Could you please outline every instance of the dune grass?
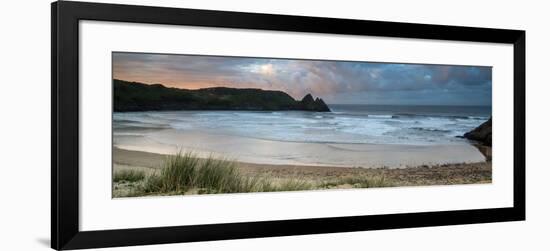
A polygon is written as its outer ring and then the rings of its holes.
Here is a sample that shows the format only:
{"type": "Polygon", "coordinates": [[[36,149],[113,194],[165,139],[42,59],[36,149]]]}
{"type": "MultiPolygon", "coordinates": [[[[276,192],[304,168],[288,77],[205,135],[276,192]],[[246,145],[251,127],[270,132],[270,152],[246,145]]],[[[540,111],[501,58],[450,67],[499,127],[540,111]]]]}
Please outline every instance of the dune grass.
{"type": "Polygon", "coordinates": [[[360,176],[346,177],[330,180],[315,181],[302,179],[298,177],[281,179],[267,176],[248,176],[239,172],[237,162],[222,158],[216,158],[212,156],[202,159],[192,152],[180,153],[168,156],[164,161],[160,170],[147,176],[142,172],[125,170],[114,173],[114,182],[125,181],[139,183],[128,196],[196,194],[237,193],[260,192],[293,191],[336,188],[346,185],[356,188],[381,187],[393,185],[382,177],[372,177],[360,176]]]}
{"type": "Polygon", "coordinates": [[[124,169],[126,170],[121,170],[114,173],[113,177],[113,181],[116,182],[120,182],[124,181],[129,182],[137,182],[145,179],[145,174],[143,171],[124,169]]]}
{"type": "Polygon", "coordinates": [[[152,174],[146,178],[141,187],[139,195],[148,194],[180,194],[197,193],[201,194],[210,193],[226,193],[255,192],[264,191],[264,181],[258,177],[246,177],[239,173],[235,162],[225,159],[218,159],[211,156],[207,158],[201,158],[190,152],[168,156],[165,160],[159,172],[152,174]]]}
{"type": "Polygon", "coordinates": [[[141,193],[136,194],[184,194],[195,193],[199,194],[228,193],[264,192],[281,191],[286,191],[307,190],[312,188],[312,184],[296,179],[289,179],[279,182],[275,182],[266,177],[254,176],[252,177],[244,175],[238,171],[236,162],[227,159],[211,157],[205,158],[200,158],[191,152],[181,153],[174,155],[168,156],[159,172],[148,176],[144,181],[141,187],[141,193]]]}

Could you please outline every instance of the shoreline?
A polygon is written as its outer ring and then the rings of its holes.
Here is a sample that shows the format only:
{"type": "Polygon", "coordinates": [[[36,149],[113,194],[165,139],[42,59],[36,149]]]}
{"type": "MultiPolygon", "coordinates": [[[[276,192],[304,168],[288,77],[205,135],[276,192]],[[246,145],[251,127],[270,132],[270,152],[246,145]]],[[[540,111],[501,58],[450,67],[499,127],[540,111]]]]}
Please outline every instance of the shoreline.
{"type": "Polygon", "coordinates": [[[356,144],[301,142],[281,141],[213,133],[209,132],[166,129],[147,130],[142,136],[137,128],[133,135],[120,132],[114,136],[114,146],[122,149],[163,154],[174,154],[181,150],[193,152],[204,158],[211,156],[220,156],[248,163],[256,163],[268,165],[324,166],[333,167],[404,168],[425,165],[440,165],[456,163],[473,163],[485,161],[485,157],[473,144],[444,144],[422,145],[386,144],[356,144]]]}
{"type": "MultiPolygon", "coordinates": [[[[313,189],[354,188],[354,184],[343,182],[336,183],[335,181],[350,180],[359,177],[364,177],[377,180],[383,179],[388,186],[416,186],[462,184],[483,184],[492,182],[492,169],[490,161],[484,162],[436,165],[422,165],[413,167],[397,168],[372,168],[320,166],[286,165],[258,164],[242,162],[235,162],[239,173],[247,177],[264,176],[273,181],[278,182],[289,180],[299,180],[306,183],[315,184],[335,182],[334,186],[313,189]]],[[[113,174],[122,170],[135,170],[144,172],[147,176],[159,171],[162,163],[169,155],[139,151],[125,150],[113,146],[113,174]]],[[[124,197],[131,196],[132,188],[137,184],[113,182],[113,197],[124,197]]]]}

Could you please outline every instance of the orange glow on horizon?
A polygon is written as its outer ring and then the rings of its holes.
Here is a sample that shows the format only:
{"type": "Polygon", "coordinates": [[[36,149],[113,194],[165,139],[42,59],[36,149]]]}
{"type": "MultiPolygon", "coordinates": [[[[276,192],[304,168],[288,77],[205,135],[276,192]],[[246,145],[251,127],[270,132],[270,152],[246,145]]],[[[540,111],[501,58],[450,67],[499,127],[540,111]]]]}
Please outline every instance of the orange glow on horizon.
{"type": "Polygon", "coordinates": [[[174,88],[194,90],[216,87],[224,87],[242,89],[248,88],[279,91],[284,91],[284,90],[260,88],[256,85],[252,84],[242,84],[237,87],[230,83],[223,83],[201,82],[162,82],[155,80],[149,81],[145,81],[142,79],[125,78],[117,77],[113,77],[113,79],[123,80],[121,81],[135,82],[150,85],[157,84],[161,84],[166,87],[170,87],[174,88]]]}

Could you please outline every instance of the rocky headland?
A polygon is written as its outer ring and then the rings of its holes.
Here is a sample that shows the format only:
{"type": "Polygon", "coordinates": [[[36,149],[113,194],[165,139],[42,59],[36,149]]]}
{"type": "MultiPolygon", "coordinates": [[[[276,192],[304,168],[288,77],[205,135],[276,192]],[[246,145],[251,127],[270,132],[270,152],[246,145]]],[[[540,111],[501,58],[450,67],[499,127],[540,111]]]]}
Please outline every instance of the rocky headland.
{"type": "Polygon", "coordinates": [[[236,110],[259,111],[298,110],[304,111],[329,112],[330,108],[326,104],[321,98],[313,98],[312,94],[308,94],[301,100],[296,100],[287,93],[279,91],[245,88],[247,89],[220,87],[206,88],[194,90],[165,87],[164,85],[158,84],[148,84],[118,80],[113,80],[114,90],[114,112],[142,111],[179,110],[236,110]]]}

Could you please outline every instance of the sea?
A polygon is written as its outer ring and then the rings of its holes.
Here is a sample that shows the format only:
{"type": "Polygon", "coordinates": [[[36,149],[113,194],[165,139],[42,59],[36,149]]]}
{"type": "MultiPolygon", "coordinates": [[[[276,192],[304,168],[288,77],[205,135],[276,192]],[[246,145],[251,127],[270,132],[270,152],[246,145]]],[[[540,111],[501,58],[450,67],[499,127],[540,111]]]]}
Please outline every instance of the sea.
{"type": "Polygon", "coordinates": [[[184,132],[195,132],[252,138],[275,141],[315,143],[425,145],[450,144],[468,144],[467,140],[459,137],[489,119],[492,111],[490,106],[411,106],[389,105],[353,105],[333,104],[329,106],[332,112],[280,111],[158,111],[113,113],[113,132],[115,136],[142,136],[150,130],[169,129],[184,132]]]}

